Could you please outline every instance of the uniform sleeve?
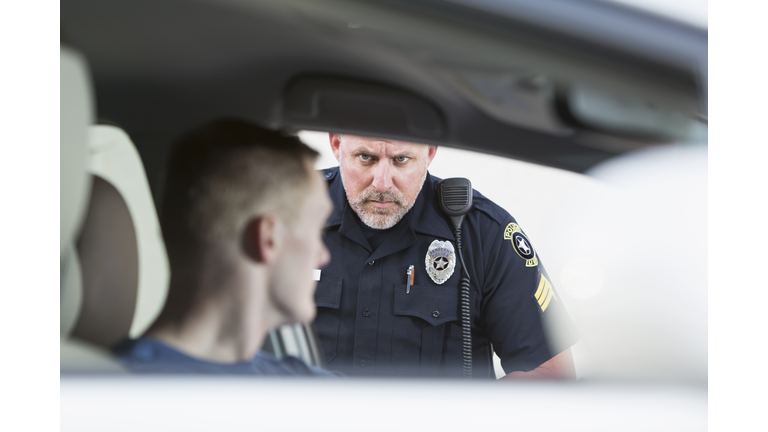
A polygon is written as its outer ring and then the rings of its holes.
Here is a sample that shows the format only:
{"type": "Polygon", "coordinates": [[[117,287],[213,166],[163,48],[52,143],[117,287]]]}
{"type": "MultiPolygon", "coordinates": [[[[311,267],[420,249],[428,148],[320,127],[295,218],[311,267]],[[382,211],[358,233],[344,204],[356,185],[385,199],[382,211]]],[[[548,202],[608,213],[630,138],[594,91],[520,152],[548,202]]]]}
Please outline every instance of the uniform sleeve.
{"type": "Polygon", "coordinates": [[[541,263],[533,245],[514,219],[510,217],[499,229],[486,233],[484,244],[488,246],[481,303],[480,325],[484,327],[496,353],[500,358],[505,372],[532,370],[569,347],[579,339],[574,326],[541,263]]]}

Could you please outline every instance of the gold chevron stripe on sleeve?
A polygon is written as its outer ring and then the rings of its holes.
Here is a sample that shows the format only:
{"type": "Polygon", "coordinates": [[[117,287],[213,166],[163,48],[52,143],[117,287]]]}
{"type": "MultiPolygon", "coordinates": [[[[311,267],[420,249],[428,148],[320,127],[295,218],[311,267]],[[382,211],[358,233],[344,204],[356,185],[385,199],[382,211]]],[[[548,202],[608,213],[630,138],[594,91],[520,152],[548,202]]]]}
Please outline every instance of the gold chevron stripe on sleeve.
{"type": "Polygon", "coordinates": [[[542,311],[546,311],[547,307],[549,306],[550,302],[554,296],[554,292],[551,288],[548,290],[548,294],[545,301],[544,302],[541,306],[542,311]]]}
{"type": "Polygon", "coordinates": [[[542,293],[546,291],[546,287],[548,284],[546,280],[542,274],[537,290],[534,295],[534,296],[539,303],[540,305],[542,302],[540,299],[542,295],[542,293]]]}
{"type": "Polygon", "coordinates": [[[554,296],[554,291],[549,281],[542,275],[537,290],[534,296],[539,304],[543,313],[546,309],[554,296]]]}
{"type": "Polygon", "coordinates": [[[541,295],[537,300],[539,304],[539,305],[543,307],[543,305],[547,298],[549,293],[550,293],[550,286],[548,282],[542,277],[542,279],[544,282],[544,287],[542,291],[541,295]]]}

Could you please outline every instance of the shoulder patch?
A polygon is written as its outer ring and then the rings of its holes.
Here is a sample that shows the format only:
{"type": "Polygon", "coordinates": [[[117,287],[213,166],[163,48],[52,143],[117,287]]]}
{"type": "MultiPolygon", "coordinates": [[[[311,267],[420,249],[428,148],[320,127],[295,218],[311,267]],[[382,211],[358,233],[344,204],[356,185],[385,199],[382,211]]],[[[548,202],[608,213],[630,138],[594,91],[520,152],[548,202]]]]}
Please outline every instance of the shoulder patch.
{"type": "Polygon", "coordinates": [[[551,302],[557,300],[554,294],[554,290],[551,284],[544,275],[545,274],[540,274],[540,278],[539,283],[535,292],[531,296],[536,303],[542,316],[547,309],[551,302]]]}
{"type": "Polygon", "coordinates": [[[512,222],[506,226],[503,236],[505,240],[510,240],[515,251],[526,263],[526,267],[534,267],[538,265],[538,260],[536,256],[536,253],[531,243],[527,237],[516,223],[512,222]]]}

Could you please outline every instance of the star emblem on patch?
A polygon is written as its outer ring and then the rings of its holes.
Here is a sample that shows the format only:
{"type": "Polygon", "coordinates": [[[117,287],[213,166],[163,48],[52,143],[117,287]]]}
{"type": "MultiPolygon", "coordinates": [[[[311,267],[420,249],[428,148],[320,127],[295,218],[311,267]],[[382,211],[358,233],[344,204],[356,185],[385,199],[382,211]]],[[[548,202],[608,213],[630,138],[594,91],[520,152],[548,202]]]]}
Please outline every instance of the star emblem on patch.
{"type": "Polygon", "coordinates": [[[538,260],[534,249],[530,241],[520,228],[516,223],[509,223],[505,229],[504,234],[504,239],[510,241],[517,255],[526,261],[526,267],[534,267],[538,265],[538,260]]]}

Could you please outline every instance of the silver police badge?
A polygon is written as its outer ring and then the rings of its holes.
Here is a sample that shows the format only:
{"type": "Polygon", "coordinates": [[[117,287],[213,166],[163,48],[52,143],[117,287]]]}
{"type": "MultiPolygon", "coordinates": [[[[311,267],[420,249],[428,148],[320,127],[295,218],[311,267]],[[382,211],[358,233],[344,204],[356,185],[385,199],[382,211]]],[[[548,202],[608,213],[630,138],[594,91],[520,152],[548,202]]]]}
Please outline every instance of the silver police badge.
{"type": "Polygon", "coordinates": [[[444,241],[434,240],[429,247],[425,259],[425,264],[427,272],[432,280],[437,284],[442,284],[450,278],[454,271],[456,259],[453,245],[448,241],[444,241]]]}

